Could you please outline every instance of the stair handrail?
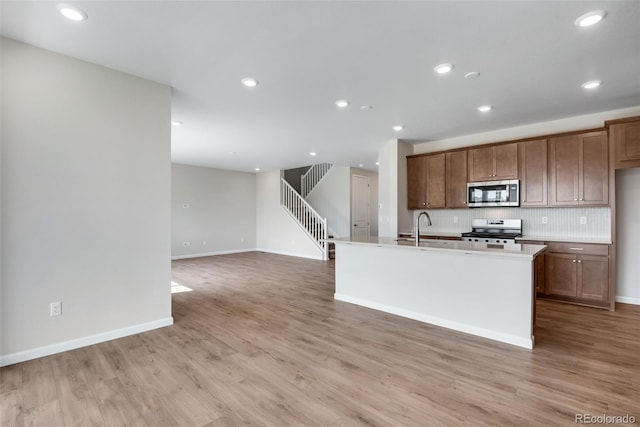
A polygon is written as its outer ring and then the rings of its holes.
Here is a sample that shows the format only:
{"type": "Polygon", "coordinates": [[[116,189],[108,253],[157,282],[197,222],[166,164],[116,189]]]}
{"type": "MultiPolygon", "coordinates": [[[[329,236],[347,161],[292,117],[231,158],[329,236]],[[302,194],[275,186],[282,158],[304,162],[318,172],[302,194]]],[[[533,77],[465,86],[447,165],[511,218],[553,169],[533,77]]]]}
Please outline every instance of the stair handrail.
{"type": "Polygon", "coordinates": [[[329,170],[333,167],[333,163],[319,163],[311,166],[301,177],[301,197],[306,198],[313,189],[319,183],[329,170]]]}
{"type": "Polygon", "coordinates": [[[327,219],[322,217],[284,178],[281,178],[281,204],[287,211],[294,218],[298,224],[314,242],[318,248],[322,250],[323,254],[323,259],[328,259],[327,228],[327,219]]]}

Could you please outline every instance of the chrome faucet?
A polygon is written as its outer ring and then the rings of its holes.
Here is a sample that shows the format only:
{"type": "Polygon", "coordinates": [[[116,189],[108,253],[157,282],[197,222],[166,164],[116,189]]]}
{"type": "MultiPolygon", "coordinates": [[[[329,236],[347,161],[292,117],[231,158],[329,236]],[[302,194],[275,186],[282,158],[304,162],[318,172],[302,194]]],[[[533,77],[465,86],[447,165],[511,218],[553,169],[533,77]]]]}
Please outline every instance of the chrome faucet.
{"type": "Polygon", "coordinates": [[[428,226],[432,226],[432,222],[430,217],[428,213],[426,211],[422,211],[418,216],[416,222],[416,246],[419,246],[420,240],[420,219],[422,215],[425,215],[427,219],[427,224],[428,226]]]}

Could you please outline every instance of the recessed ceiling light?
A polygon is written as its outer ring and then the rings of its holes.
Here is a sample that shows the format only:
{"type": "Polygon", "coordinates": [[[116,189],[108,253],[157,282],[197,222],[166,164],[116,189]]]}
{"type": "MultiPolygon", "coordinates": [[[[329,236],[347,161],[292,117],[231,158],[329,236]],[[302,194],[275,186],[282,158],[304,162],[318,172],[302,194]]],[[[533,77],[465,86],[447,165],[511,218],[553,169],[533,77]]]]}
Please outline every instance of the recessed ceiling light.
{"type": "Polygon", "coordinates": [[[404,126],[402,125],[395,125],[394,127],[393,125],[393,130],[396,131],[400,131],[404,129],[404,126]]]}
{"type": "Polygon", "coordinates": [[[360,168],[364,167],[364,164],[359,164],[359,166],[360,168]]]}
{"type": "Polygon", "coordinates": [[[83,21],[89,18],[86,12],[79,8],[69,4],[61,3],[57,5],[58,11],[64,16],[69,19],[75,21],[83,21]]]}
{"type": "Polygon", "coordinates": [[[316,156],[317,154],[317,153],[313,151],[309,153],[311,156],[316,156]]]}
{"type": "Polygon", "coordinates": [[[349,105],[349,101],[347,100],[342,99],[335,102],[336,106],[337,106],[340,108],[345,108],[349,105]]]}
{"type": "Polygon", "coordinates": [[[359,108],[362,110],[371,110],[373,107],[369,105],[364,105],[359,108]]]}
{"type": "Polygon", "coordinates": [[[490,105],[482,105],[477,108],[478,111],[483,112],[487,112],[491,110],[492,110],[493,107],[490,105]]]}
{"type": "Polygon", "coordinates": [[[230,151],[229,154],[232,155],[237,155],[237,152],[235,151],[230,151]]]}
{"type": "Polygon", "coordinates": [[[252,88],[257,86],[259,82],[254,78],[246,77],[248,78],[244,78],[241,80],[242,84],[248,87],[252,88]]]}
{"type": "Polygon", "coordinates": [[[436,73],[440,74],[444,74],[448,73],[453,69],[453,65],[448,63],[443,63],[445,64],[440,64],[435,67],[434,70],[436,73]]]}
{"type": "Polygon", "coordinates": [[[254,170],[257,172],[259,172],[261,169],[258,167],[257,166],[254,170]]]}
{"type": "Polygon", "coordinates": [[[588,81],[582,84],[581,87],[585,89],[593,89],[599,87],[602,83],[602,81],[600,80],[591,80],[593,81],[588,81]]]}
{"type": "Polygon", "coordinates": [[[597,11],[592,11],[585,14],[581,16],[575,21],[575,25],[581,27],[585,27],[593,25],[601,21],[606,15],[606,11],[602,10],[595,10],[597,11]]]}
{"type": "Polygon", "coordinates": [[[380,162],[378,161],[375,162],[376,166],[379,166],[380,162]]]}
{"type": "Polygon", "coordinates": [[[180,121],[171,121],[171,125],[176,126],[182,126],[183,123],[180,121]]]}
{"type": "Polygon", "coordinates": [[[468,79],[474,79],[479,77],[480,73],[476,71],[474,71],[466,73],[464,77],[468,79]]]}

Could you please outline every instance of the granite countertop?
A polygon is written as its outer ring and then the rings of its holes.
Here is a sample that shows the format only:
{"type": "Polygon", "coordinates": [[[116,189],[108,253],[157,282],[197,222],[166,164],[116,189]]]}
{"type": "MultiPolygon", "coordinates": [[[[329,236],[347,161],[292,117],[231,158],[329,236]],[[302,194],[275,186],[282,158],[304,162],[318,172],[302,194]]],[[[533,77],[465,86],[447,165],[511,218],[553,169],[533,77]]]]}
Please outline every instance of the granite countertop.
{"type": "Polygon", "coordinates": [[[419,247],[416,247],[414,242],[403,238],[380,237],[372,236],[371,237],[349,238],[329,239],[328,241],[338,244],[370,245],[381,247],[392,247],[405,250],[438,251],[446,251],[461,252],[467,254],[475,254],[473,253],[501,256],[527,257],[531,259],[546,249],[544,245],[519,244],[503,245],[476,242],[436,240],[421,240],[419,247]]]}

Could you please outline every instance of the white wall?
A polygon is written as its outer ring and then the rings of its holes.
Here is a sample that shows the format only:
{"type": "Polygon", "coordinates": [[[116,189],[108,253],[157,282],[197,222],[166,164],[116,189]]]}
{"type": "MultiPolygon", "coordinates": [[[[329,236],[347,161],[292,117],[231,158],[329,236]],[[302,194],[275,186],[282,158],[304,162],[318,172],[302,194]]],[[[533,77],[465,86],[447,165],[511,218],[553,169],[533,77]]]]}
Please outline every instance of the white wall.
{"type": "Polygon", "coordinates": [[[379,191],[378,230],[379,237],[396,237],[398,232],[397,212],[398,188],[398,169],[397,140],[391,140],[384,144],[378,153],[379,165],[378,171],[379,177],[379,191]]]}
{"type": "Polygon", "coordinates": [[[171,214],[171,253],[173,259],[253,250],[256,248],[256,179],[254,174],[178,164],[173,164],[171,168],[171,214]],[[190,246],[184,247],[183,242],[189,242],[190,246]]]}
{"type": "Polygon", "coordinates": [[[398,186],[397,214],[398,222],[398,230],[406,229],[414,224],[412,211],[408,209],[407,176],[407,162],[406,157],[413,154],[413,146],[403,142],[398,142],[398,165],[397,169],[399,174],[397,186],[398,186]]]}
{"type": "Polygon", "coordinates": [[[171,323],[170,258],[170,87],[6,39],[1,39],[2,163],[2,251],[1,364],[8,364],[166,325],[171,323]],[[49,317],[49,302],[62,301],[62,317],[49,317]]]}
{"type": "Polygon", "coordinates": [[[378,169],[379,179],[379,197],[378,234],[383,237],[397,237],[399,231],[411,226],[412,214],[407,208],[406,156],[413,153],[412,145],[396,140],[392,140],[383,145],[378,154],[380,164],[378,169]]]}
{"type": "Polygon", "coordinates": [[[370,177],[370,221],[371,225],[370,234],[374,236],[378,235],[378,173],[363,169],[334,165],[331,169],[308,195],[306,199],[319,214],[327,219],[329,233],[336,238],[350,237],[351,231],[351,175],[357,175],[370,177]]]}
{"type": "Polygon", "coordinates": [[[318,259],[322,259],[322,252],[310,239],[285,210],[280,204],[280,170],[256,174],[256,213],[257,217],[256,226],[256,241],[258,250],[268,252],[318,259]]]}
{"type": "Polygon", "coordinates": [[[337,238],[350,237],[350,167],[334,165],[317,184],[307,196],[306,199],[311,206],[323,217],[327,218],[329,234],[337,238]]]}
{"type": "Polygon", "coordinates": [[[622,302],[640,304],[640,252],[638,246],[640,239],[640,168],[622,170],[616,171],[616,211],[617,243],[617,279],[616,300],[622,302]]]}
{"type": "Polygon", "coordinates": [[[356,175],[365,176],[369,177],[370,183],[370,236],[377,236],[378,234],[378,173],[368,170],[357,168],[351,168],[351,175],[356,175]]]}

